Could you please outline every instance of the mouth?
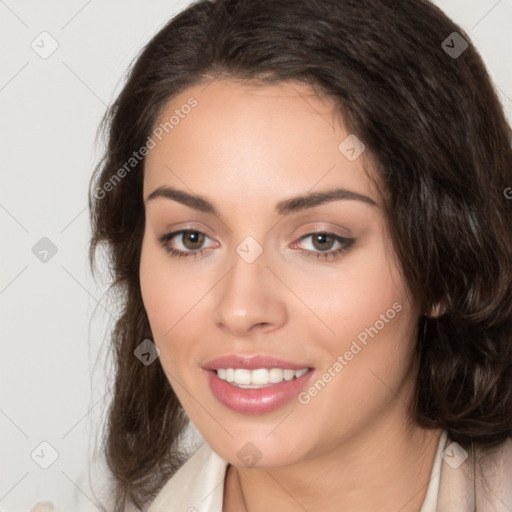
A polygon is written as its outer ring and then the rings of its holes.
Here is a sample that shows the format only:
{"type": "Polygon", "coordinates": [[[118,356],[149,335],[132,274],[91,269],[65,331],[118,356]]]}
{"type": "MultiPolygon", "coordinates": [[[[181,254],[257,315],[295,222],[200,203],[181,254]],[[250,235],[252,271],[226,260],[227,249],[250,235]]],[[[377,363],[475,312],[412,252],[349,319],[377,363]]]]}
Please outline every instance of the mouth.
{"type": "Polygon", "coordinates": [[[314,369],[307,365],[297,364],[266,356],[255,356],[247,357],[234,355],[215,359],[206,364],[203,368],[210,389],[217,400],[223,405],[233,411],[244,414],[261,414],[273,411],[282,407],[288,403],[302,391],[314,373],[314,369]]]}
{"type": "Polygon", "coordinates": [[[303,368],[299,370],[276,368],[261,368],[253,370],[237,368],[219,368],[216,371],[218,377],[222,380],[240,388],[247,389],[258,389],[271,386],[278,384],[284,381],[288,382],[298,378],[308,372],[309,368],[303,368]]]}

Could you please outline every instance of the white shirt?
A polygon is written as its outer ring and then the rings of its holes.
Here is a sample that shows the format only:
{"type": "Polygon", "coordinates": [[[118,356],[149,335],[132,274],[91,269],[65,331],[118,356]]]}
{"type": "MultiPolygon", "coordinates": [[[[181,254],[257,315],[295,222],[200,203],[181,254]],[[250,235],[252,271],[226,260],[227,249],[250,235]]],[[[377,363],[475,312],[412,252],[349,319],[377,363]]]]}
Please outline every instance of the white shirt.
{"type": "MultiPolygon", "coordinates": [[[[225,473],[229,463],[214,452],[208,444],[204,443],[173,476],[165,485],[151,504],[147,512],[222,512],[225,473]]],[[[436,505],[438,497],[444,449],[447,442],[447,434],[444,430],[439,441],[424,502],[419,512],[436,512],[436,505]]]]}

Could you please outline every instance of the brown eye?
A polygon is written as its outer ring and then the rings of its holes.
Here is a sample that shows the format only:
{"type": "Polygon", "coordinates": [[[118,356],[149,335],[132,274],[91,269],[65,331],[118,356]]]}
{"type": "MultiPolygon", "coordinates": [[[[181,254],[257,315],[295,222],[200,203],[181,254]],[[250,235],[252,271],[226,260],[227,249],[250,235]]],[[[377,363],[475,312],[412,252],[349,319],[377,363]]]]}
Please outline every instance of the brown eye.
{"type": "Polygon", "coordinates": [[[158,237],[158,241],[162,246],[171,256],[179,258],[187,258],[191,257],[194,259],[201,257],[209,252],[210,247],[202,247],[205,243],[205,239],[210,237],[200,231],[189,229],[181,230],[164,234],[158,237]]]}
{"type": "Polygon", "coordinates": [[[355,240],[346,238],[329,232],[317,232],[315,233],[310,233],[302,237],[301,241],[309,240],[309,249],[303,249],[299,252],[306,256],[316,258],[317,260],[332,261],[343,255],[353,244],[355,240]]]}
{"type": "Polygon", "coordinates": [[[195,250],[199,249],[204,242],[205,235],[203,233],[192,231],[181,233],[182,237],[182,242],[185,248],[191,250],[195,250]]]}
{"type": "Polygon", "coordinates": [[[323,251],[331,249],[336,242],[336,239],[332,236],[326,233],[319,233],[312,235],[313,246],[318,250],[323,251]]]}

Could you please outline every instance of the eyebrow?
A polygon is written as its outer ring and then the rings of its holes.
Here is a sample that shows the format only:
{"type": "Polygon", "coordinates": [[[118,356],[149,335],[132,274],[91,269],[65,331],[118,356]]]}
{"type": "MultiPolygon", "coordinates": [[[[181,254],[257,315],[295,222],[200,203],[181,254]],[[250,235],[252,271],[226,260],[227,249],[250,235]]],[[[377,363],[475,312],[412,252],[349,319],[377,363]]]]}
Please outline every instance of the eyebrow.
{"type": "MultiPolygon", "coordinates": [[[[301,195],[283,200],[277,203],[275,209],[275,213],[281,216],[315,207],[319,205],[337,200],[356,200],[377,207],[377,203],[369,197],[343,188],[335,188],[329,190],[301,195]]],[[[159,197],[174,200],[189,207],[202,212],[218,215],[219,213],[217,209],[209,200],[202,196],[188,193],[178,189],[168,186],[161,186],[156,189],[146,198],[145,203],[159,197]]]]}

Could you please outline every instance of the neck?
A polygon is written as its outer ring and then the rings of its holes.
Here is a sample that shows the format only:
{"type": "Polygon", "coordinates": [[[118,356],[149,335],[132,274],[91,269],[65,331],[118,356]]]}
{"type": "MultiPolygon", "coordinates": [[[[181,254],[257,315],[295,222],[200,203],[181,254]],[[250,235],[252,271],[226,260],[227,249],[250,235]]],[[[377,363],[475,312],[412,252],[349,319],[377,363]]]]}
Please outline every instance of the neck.
{"type": "MultiPolygon", "coordinates": [[[[237,510],[245,510],[245,505],[248,512],[260,512],[268,510],[279,510],[283,512],[294,512],[306,510],[339,511],[341,507],[346,512],[358,512],[365,510],[384,512],[419,512],[426,494],[436,450],[442,430],[428,430],[404,422],[401,428],[397,426],[396,415],[390,414],[391,420],[387,426],[380,424],[378,428],[369,428],[353,436],[345,442],[319,456],[305,460],[293,465],[275,468],[239,468],[237,478],[230,478],[232,489],[235,485],[238,490],[231,493],[233,503],[237,503],[237,510]]],[[[396,404],[403,410],[403,405],[397,399],[396,404]]]]}

